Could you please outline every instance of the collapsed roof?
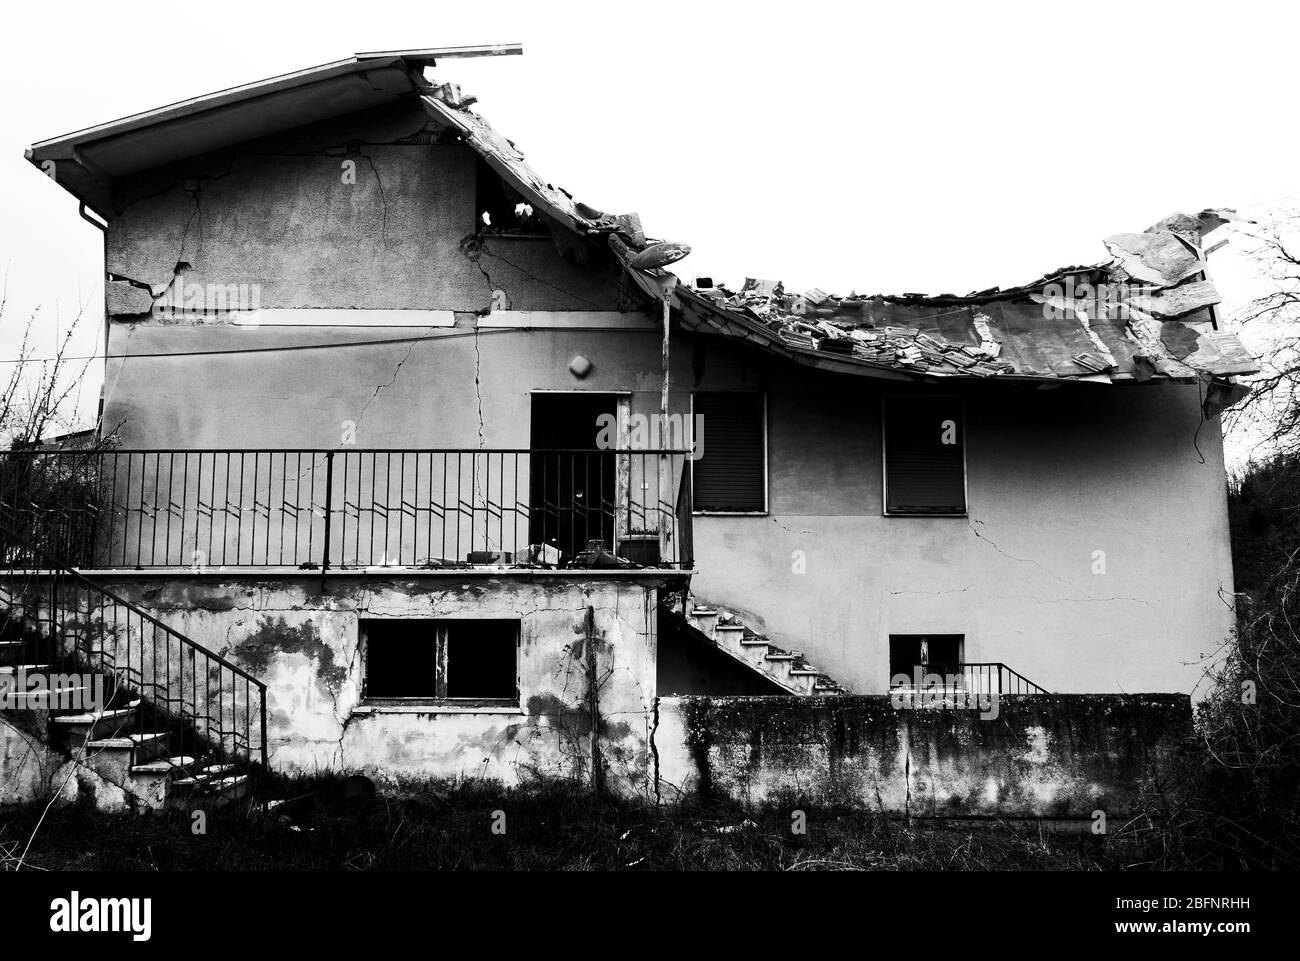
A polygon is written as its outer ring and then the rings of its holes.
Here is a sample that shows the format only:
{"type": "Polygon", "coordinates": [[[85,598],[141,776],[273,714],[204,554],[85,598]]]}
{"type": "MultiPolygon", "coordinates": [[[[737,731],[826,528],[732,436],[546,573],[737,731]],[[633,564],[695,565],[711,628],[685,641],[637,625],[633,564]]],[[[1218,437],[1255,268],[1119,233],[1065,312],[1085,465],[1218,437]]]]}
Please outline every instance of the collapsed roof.
{"type": "Polygon", "coordinates": [[[549,221],[588,240],[605,239],[632,281],[654,300],[666,296],[682,329],[735,339],[820,369],[908,379],[937,377],[1106,382],[1215,379],[1256,372],[1259,367],[1235,335],[1219,329],[1214,308],[1221,300],[1206,275],[1202,235],[1234,217],[1231,211],[1207,210],[1196,216],[1174,215],[1140,233],[1114,235],[1104,240],[1111,259],[1093,266],[1063,268],[1022,287],[958,295],[835,295],[816,289],[793,291],[776,282],[748,278],[738,292],[710,283],[687,287],[662,268],[641,269],[633,263],[636,254],[651,248],[636,214],[612,215],[581,203],[533,171],[513,143],[495,131],[454,84],[432,85],[421,72],[441,58],[519,53],[518,45],[362,53],[352,58],[193,99],[35,144],[26,155],[87,205],[108,216],[114,179],[277,131],[416,96],[436,123],[452,129],[515,191],[549,221]]]}

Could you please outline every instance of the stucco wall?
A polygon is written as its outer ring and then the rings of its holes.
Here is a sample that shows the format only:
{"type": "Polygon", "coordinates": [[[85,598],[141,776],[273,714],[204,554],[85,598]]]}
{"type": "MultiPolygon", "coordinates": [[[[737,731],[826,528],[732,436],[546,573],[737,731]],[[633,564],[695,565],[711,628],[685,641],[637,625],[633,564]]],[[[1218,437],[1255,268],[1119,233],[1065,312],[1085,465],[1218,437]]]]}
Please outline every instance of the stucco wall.
{"type": "MultiPolygon", "coordinates": [[[[690,390],[763,390],[768,396],[769,513],[763,517],[696,518],[696,594],[706,602],[737,610],[781,647],[800,649],[819,667],[859,693],[886,690],[890,633],[961,633],[967,661],[1002,661],[1052,691],[1193,691],[1202,666],[1231,628],[1231,576],[1220,430],[1217,420],[1201,423],[1195,386],[932,384],[919,389],[961,393],[966,403],[969,518],[882,517],[880,394],[918,389],[904,383],[806,373],[744,348],[677,335],[673,343],[671,409],[688,410],[690,390]]],[[[321,315],[319,325],[242,327],[225,322],[119,318],[111,323],[103,421],[125,448],[337,448],[347,436],[358,447],[527,447],[533,390],[628,391],[633,414],[659,410],[659,338],[652,319],[617,313],[619,284],[594,246],[581,268],[547,240],[489,238],[486,254],[462,242],[474,230],[473,157],[462,144],[438,141],[421,112],[400,107],[276,137],[144,175],[122,186],[108,241],[110,272],[164,287],[183,262],[185,283],[260,283],[265,308],[299,308],[296,325],[321,315]],[[423,326],[367,310],[449,311],[453,326],[423,326]],[[535,311],[560,311],[578,328],[537,330],[535,311]],[[594,365],[585,379],[570,373],[569,362],[580,353],[594,365]],[[356,161],[357,183],[342,183],[340,164],[356,161]],[[362,318],[339,327],[338,308],[362,318]]]]}
{"type": "Polygon", "coordinates": [[[708,518],[696,523],[697,594],[708,602],[737,609],[780,645],[804,650],[816,664],[859,693],[882,693],[888,684],[888,634],[964,633],[966,661],[1001,661],[1053,692],[1193,692],[1202,678],[1205,657],[1217,651],[1232,627],[1232,578],[1220,429],[1217,420],[1202,423],[1195,386],[1105,387],[1084,384],[1050,390],[982,384],[960,392],[965,397],[968,518],[885,517],[883,513],[879,390],[774,390],[769,399],[770,517],[708,518]]]}
{"type": "Polygon", "coordinates": [[[297,129],[130,177],[115,187],[116,212],[106,236],[108,274],[151,286],[157,295],[179,275],[186,285],[257,284],[263,308],[359,308],[479,310],[491,307],[497,289],[513,309],[612,309],[617,295],[614,277],[568,263],[548,239],[490,238],[485,246],[464,244],[476,232],[475,187],[476,155],[461,142],[441,136],[419,105],[403,105],[297,129]]]}
{"type": "Polygon", "coordinates": [[[915,817],[1038,817],[1090,819],[1101,810],[1109,820],[1135,813],[1143,795],[1168,773],[1182,738],[1190,732],[1191,712],[1186,696],[1031,696],[1002,697],[995,719],[984,719],[974,710],[896,709],[886,696],[819,698],[660,698],[655,740],[660,798],[671,801],[689,797],[722,798],[745,804],[781,804],[859,808],[915,817]]]}
{"type": "MultiPolygon", "coordinates": [[[[696,592],[704,601],[736,610],[781,646],[804,651],[815,664],[858,693],[884,692],[887,683],[889,633],[964,633],[967,661],[1002,661],[1051,691],[1065,692],[1195,691],[1204,660],[1231,628],[1231,574],[1220,429],[1216,419],[1201,424],[1196,387],[1065,385],[1053,390],[994,384],[950,389],[966,397],[969,518],[883,517],[882,508],[880,394],[916,389],[860,379],[813,377],[729,348],[678,338],[674,343],[672,409],[686,411],[691,389],[766,390],[768,397],[769,515],[695,518],[696,592]]],[[[553,389],[629,391],[634,413],[658,408],[658,342],[650,330],[470,330],[422,343],[202,358],[150,357],[111,363],[105,423],[124,422],[123,447],[338,447],[346,420],[356,424],[357,447],[476,447],[522,447],[529,443],[531,391],[553,389]],[[580,352],[595,365],[586,379],[573,377],[567,362],[580,352]]],[[[131,336],[132,351],[314,342],[394,333],[321,328],[294,330],[139,326],[131,336]]]]}
{"type": "Polygon", "coordinates": [[[589,781],[592,759],[586,612],[593,608],[599,749],[610,785],[639,794],[647,789],[648,735],[654,694],[655,584],[613,575],[579,580],[564,576],[511,577],[430,575],[419,578],[334,577],[323,593],[317,576],[274,580],[143,576],[105,580],[106,587],[148,610],[192,640],[262,679],[266,684],[271,767],[281,771],[343,770],[364,772],[380,778],[485,777],[511,785],[534,775],[589,781]],[[363,701],[359,641],[360,618],[426,618],[519,618],[519,708],[376,707],[363,701]]]}

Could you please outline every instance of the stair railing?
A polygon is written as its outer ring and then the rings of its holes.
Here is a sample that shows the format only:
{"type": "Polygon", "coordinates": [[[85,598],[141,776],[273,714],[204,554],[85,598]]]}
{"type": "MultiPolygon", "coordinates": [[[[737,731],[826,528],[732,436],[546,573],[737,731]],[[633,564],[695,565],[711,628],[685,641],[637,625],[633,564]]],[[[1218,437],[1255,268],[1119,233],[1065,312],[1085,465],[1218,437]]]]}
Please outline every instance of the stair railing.
{"type": "Polygon", "coordinates": [[[22,662],[47,664],[61,676],[71,669],[112,674],[118,691],[136,701],[137,731],[170,734],[170,753],[237,767],[267,766],[266,685],[243,669],[189,639],[154,616],[29,543],[0,520],[0,536],[7,552],[0,578],[0,637],[21,641],[22,662]]]}

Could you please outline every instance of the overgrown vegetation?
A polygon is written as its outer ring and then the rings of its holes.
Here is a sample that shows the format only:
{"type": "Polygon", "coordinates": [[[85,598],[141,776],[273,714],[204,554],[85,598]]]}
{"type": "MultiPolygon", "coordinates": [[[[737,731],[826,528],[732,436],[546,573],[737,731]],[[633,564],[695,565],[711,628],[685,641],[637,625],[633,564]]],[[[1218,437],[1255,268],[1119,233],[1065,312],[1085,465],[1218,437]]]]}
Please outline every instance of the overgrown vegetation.
{"type": "MultiPolygon", "coordinates": [[[[348,798],[339,778],[319,777],[278,782],[269,793],[292,799],[277,803],[253,798],[207,813],[206,834],[194,835],[191,812],[176,811],[149,817],[110,816],[79,807],[52,808],[22,869],[236,870],[900,870],[1109,869],[1126,867],[1127,847],[1091,836],[996,824],[965,830],[911,826],[868,813],[807,811],[807,834],[793,833],[791,810],[746,811],[712,804],[661,810],[649,802],[596,799],[590,792],[557,782],[511,791],[480,781],[413,785],[394,796],[348,798]]],[[[0,865],[8,852],[20,851],[41,812],[29,810],[0,817],[0,865]]]]}
{"type": "MultiPolygon", "coordinates": [[[[11,560],[33,548],[72,565],[85,563],[94,548],[101,490],[99,451],[113,446],[113,431],[77,430],[77,412],[80,393],[93,358],[76,359],[69,353],[82,318],[79,314],[55,344],[53,355],[38,358],[34,337],[39,314],[35,312],[26,319],[18,352],[0,381],[0,533],[0,551],[11,560]]],[[[4,293],[0,290],[0,325],[6,324],[4,293]]]]}
{"type": "Polygon", "coordinates": [[[1233,561],[1237,579],[1237,628],[1209,673],[1210,697],[1199,706],[1195,733],[1184,766],[1153,806],[1147,829],[1152,835],[1154,866],[1181,868],[1300,868],[1300,576],[1300,456],[1284,453],[1250,468],[1229,487],[1233,561]]]}

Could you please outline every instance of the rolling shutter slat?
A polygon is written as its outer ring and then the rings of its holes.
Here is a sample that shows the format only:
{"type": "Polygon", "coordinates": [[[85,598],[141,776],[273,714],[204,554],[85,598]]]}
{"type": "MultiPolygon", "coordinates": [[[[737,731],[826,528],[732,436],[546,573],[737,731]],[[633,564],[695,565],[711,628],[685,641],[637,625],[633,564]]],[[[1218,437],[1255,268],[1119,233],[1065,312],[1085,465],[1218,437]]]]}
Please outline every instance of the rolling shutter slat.
{"type": "Polygon", "coordinates": [[[892,513],[965,513],[965,494],[964,429],[960,400],[953,398],[890,397],[885,402],[886,509],[892,513]],[[943,423],[950,420],[956,423],[956,444],[942,444],[943,423]]]}
{"type": "Polygon", "coordinates": [[[694,396],[695,416],[703,418],[703,456],[694,463],[694,508],[702,511],[763,512],[765,508],[763,400],[760,394],[699,393],[694,396]]]}

